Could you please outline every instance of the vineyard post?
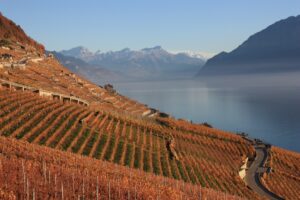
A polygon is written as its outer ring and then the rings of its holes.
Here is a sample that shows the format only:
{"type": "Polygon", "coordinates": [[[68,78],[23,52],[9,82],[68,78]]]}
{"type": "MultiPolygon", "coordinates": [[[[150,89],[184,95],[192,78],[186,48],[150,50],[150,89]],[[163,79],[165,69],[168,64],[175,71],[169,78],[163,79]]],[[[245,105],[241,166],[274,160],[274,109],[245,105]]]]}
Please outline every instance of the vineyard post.
{"type": "Polygon", "coordinates": [[[26,191],[27,199],[29,200],[29,182],[27,177],[27,181],[25,182],[27,182],[26,191]]]}
{"type": "Polygon", "coordinates": [[[135,200],[137,199],[137,195],[136,191],[137,193],[136,188],[136,184],[135,187],[135,192],[134,190],[135,194],[134,192],[135,198],[135,200]]]}
{"type": "Polygon", "coordinates": [[[46,171],[46,164],[44,160],[43,161],[43,172],[44,180],[47,184],[46,171]]]}
{"type": "Polygon", "coordinates": [[[201,200],[201,187],[199,186],[198,185],[199,189],[199,200],[201,200]]]}
{"type": "Polygon", "coordinates": [[[49,173],[51,173],[49,169],[48,174],[48,181],[49,185],[51,181],[51,174],[49,173]]]}
{"type": "Polygon", "coordinates": [[[118,183],[119,195],[119,199],[121,195],[120,180],[121,179],[118,179],[118,183]]]}
{"type": "Polygon", "coordinates": [[[33,192],[32,196],[33,194],[32,199],[35,200],[35,188],[33,188],[33,192]]]}
{"type": "Polygon", "coordinates": [[[61,190],[62,200],[64,199],[64,191],[63,182],[61,182],[61,190]]]}
{"type": "Polygon", "coordinates": [[[54,182],[54,194],[56,200],[56,187],[57,177],[55,173],[54,182]]]}
{"type": "Polygon", "coordinates": [[[111,199],[110,188],[110,180],[108,183],[109,196],[109,200],[111,199]]]}
{"type": "Polygon", "coordinates": [[[130,191],[128,186],[128,200],[130,200],[130,191]]]}
{"type": "Polygon", "coordinates": [[[72,175],[72,187],[73,195],[75,193],[74,184],[74,172],[72,175]]]}
{"type": "Polygon", "coordinates": [[[83,177],[83,182],[82,189],[83,195],[82,196],[83,200],[84,200],[85,196],[85,186],[84,179],[83,177]]]}
{"type": "Polygon", "coordinates": [[[97,175],[97,180],[96,193],[96,200],[99,200],[99,184],[98,177],[97,175]]]}
{"type": "Polygon", "coordinates": [[[26,182],[25,171],[24,160],[22,160],[22,171],[23,175],[24,189],[24,194],[26,191],[26,182]]]}

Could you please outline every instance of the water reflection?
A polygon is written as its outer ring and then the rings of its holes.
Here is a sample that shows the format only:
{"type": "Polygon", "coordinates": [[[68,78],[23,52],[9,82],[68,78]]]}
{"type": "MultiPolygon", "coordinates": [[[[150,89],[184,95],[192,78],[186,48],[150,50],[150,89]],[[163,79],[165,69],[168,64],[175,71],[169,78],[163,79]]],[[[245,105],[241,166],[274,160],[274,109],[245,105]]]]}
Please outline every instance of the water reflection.
{"type": "Polygon", "coordinates": [[[115,84],[117,89],[123,94],[138,100],[152,107],[160,109],[161,111],[169,113],[177,118],[185,118],[199,123],[204,122],[208,122],[214,126],[223,129],[236,132],[241,131],[248,133],[252,136],[260,138],[279,146],[300,152],[300,108],[299,104],[300,100],[300,87],[296,85],[294,80],[293,84],[282,84],[278,81],[271,84],[254,84],[243,79],[245,82],[235,82],[233,78],[222,82],[213,80],[194,80],[143,82],[120,83],[115,84]]]}

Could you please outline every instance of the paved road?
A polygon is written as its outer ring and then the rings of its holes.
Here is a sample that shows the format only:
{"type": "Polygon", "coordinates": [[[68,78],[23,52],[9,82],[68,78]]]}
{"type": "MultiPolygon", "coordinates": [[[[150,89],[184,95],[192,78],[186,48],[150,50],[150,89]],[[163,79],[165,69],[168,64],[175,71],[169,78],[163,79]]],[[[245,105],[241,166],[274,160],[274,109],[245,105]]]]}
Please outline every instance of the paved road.
{"type": "Polygon", "coordinates": [[[258,145],[260,146],[255,146],[256,153],[256,157],[255,159],[247,171],[246,174],[245,180],[247,185],[253,190],[259,194],[268,198],[268,199],[275,200],[281,200],[283,199],[274,194],[264,187],[260,181],[258,170],[259,168],[263,166],[263,165],[267,159],[267,154],[266,147],[263,145],[258,145]]]}

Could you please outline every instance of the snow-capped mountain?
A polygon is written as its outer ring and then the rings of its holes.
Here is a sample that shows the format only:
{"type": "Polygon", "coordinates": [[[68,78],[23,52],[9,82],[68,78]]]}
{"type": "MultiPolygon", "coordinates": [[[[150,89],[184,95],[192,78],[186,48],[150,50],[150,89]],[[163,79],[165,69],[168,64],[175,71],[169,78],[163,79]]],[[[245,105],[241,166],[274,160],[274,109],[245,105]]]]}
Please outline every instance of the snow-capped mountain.
{"type": "Polygon", "coordinates": [[[112,51],[104,52],[98,51],[94,53],[83,47],[78,47],[68,50],[61,51],[60,53],[67,56],[72,56],[81,59],[86,62],[95,66],[100,66],[107,69],[127,75],[133,78],[142,78],[140,79],[159,77],[168,77],[172,78],[193,76],[197,71],[197,70],[203,66],[205,62],[204,58],[199,56],[191,55],[185,52],[183,53],[172,53],[167,51],[160,46],[156,46],[152,48],[146,48],[139,50],[132,50],[128,48],[123,49],[119,51],[112,51]]]}
{"type": "Polygon", "coordinates": [[[217,54],[213,53],[207,52],[202,52],[187,50],[182,50],[180,51],[172,51],[170,52],[174,54],[178,54],[182,53],[188,55],[189,57],[198,58],[206,61],[207,60],[211,58],[217,54]]]}
{"type": "Polygon", "coordinates": [[[82,46],[78,46],[78,47],[73,48],[69,50],[64,50],[60,52],[62,54],[66,56],[70,56],[76,58],[78,58],[85,61],[89,59],[89,58],[93,58],[95,54],[95,53],[92,52],[88,49],[82,46]]]}

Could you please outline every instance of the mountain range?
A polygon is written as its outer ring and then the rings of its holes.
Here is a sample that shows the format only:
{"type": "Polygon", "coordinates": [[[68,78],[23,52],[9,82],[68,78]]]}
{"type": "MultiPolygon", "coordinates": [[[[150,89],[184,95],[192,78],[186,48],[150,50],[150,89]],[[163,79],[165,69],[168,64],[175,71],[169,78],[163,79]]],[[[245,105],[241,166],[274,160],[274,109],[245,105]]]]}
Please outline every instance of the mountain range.
{"type": "Polygon", "coordinates": [[[66,67],[73,72],[82,76],[86,78],[95,83],[103,85],[104,84],[122,80],[126,80],[126,76],[120,73],[111,71],[111,70],[102,67],[98,65],[96,65],[90,64],[78,58],[70,56],[67,56],[61,53],[54,51],[52,51],[47,53],[52,53],[59,61],[62,65],[66,67]]]}
{"type": "Polygon", "coordinates": [[[300,70],[300,16],[292,17],[276,22],[265,29],[251,36],[243,43],[238,47],[229,53],[225,52],[221,52],[221,53],[208,60],[204,67],[200,69],[199,75],[204,76],[211,75],[234,74],[244,74],[263,73],[286,72],[300,70]]]}
{"type": "MultiPolygon", "coordinates": [[[[164,78],[182,78],[194,76],[197,72],[205,63],[205,57],[195,53],[192,54],[187,52],[172,53],[165,50],[160,46],[156,46],[152,48],[146,48],[139,50],[132,50],[127,48],[117,51],[102,52],[100,51],[92,52],[84,47],[81,46],[59,52],[55,52],[65,56],[72,57],[81,60],[90,66],[92,66],[92,72],[86,74],[89,76],[95,76],[93,70],[105,69],[114,74],[118,74],[125,79],[136,80],[150,80],[164,78]]],[[[78,63],[77,68],[86,68],[87,65],[83,66],[78,63]]]]}

